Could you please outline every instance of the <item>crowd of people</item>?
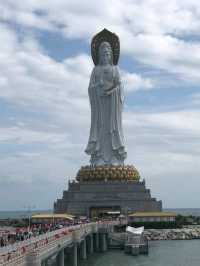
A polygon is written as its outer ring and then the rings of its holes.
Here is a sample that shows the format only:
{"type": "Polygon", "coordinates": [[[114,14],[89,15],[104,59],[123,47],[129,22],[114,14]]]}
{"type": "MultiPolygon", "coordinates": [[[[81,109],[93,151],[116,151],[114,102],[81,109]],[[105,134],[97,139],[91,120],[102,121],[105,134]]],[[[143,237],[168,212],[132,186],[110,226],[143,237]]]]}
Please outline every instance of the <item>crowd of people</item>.
{"type": "MultiPolygon", "coordinates": [[[[18,227],[5,230],[0,228],[0,248],[17,242],[26,240],[32,238],[30,237],[35,237],[55,230],[60,229],[64,227],[68,227],[74,225],[89,223],[90,219],[85,217],[84,219],[75,219],[72,221],[61,221],[57,223],[41,223],[33,224],[30,226],[20,228],[18,227]]],[[[103,218],[99,219],[94,219],[94,221],[110,220],[108,219],[103,218]]],[[[113,218],[109,218],[113,221],[113,218]]]]}
{"type": "Polygon", "coordinates": [[[89,219],[82,221],[75,221],[55,223],[50,223],[34,224],[29,227],[17,228],[14,230],[9,229],[0,231],[0,247],[4,247],[8,245],[13,244],[16,242],[22,241],[32,238],[30,237],[35,237],[40,235],[46,233],[65,227],[68,227],[72,225],[76,225],[81,223],[85,223],[89,222],[89,219]]]}
{"type": "Polygon", "coordinates": [[[21,228],[16,228],[16,230],[6,230],[1,232],[0,241],[0,247],[3,247],[13,243],[26,240],[32,237],[32,236],[36,236],[46,232],[51,229],[50,228],[50,226],[48,230],[47,227],[39,226],[31,226],[33,227],[21,228]]]}

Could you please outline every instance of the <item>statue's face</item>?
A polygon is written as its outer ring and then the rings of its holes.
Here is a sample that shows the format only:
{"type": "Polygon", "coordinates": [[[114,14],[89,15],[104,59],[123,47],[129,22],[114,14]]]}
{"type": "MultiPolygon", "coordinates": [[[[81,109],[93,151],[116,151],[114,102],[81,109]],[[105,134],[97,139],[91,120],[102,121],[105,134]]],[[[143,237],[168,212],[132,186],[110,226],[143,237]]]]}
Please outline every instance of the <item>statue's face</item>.
{"type": "Polygon", "coordinates": [[[112,51],[110,46],[109,45],[109,44],[105,45],[104,44],[101,48],[100,46],[100,54],[99,52],[100,59],[100,63],[104,65],[109,64],[111,64],[112,60],[112,51]]]}
{"type": "Polygon", "coordinates": [[[111,61],[111,55],[110,50],[106,47],[105,47],[102,52],[101,60],[102,64],[109,64],[111,61]]]}

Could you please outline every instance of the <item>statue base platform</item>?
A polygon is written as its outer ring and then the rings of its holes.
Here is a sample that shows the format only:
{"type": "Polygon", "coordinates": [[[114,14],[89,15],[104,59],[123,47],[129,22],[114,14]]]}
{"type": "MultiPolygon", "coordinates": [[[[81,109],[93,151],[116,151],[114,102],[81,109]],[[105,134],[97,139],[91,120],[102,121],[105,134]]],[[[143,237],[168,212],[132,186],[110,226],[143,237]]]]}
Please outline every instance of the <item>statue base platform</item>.
{"type": "Polygon", "coordinates": [[[129,212],[148,211],[162,211],[162,202],[151,197],[150,190],[146,188],[145,181],[140,181],[140,174],[134,166],[126,165],[128,166],[97,166],[99,167],[84,166],[79,170],[75,179],[69,182],[68,189],[64,191],[62,199],[58,199],[54,204],[54,213],[62,213],[66,212],[76,216],[87,216],[92,217],[103,216],[103,214],[111,212],[119,212],[126,215],[129,212]]]}
{"type": "Polygon", "coordinates": [[[97,167],[87,166],[81,167],[81,168],[78,172],[76,178],[76,180],[81,182],[85,182],[92,181],[90,182],[103,181],[138,181],[140,178],[139,172],[137,170],[134,166],[130,165],[117,166],[113,165],[108,166],[104,165],[105,166],[95,166],[97,167]]]}

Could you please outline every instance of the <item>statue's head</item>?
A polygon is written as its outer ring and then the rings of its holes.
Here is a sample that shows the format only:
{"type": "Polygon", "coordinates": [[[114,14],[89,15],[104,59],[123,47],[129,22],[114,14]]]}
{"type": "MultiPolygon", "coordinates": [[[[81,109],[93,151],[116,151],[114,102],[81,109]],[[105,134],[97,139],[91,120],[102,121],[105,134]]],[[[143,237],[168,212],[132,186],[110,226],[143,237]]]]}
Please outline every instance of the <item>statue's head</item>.
{"type": "Polygon", "coordinates": [[[113,54],[111,46],[109,42],[102,42],[99,47],[99,63],[100,65],[113,64],[113,54]]]}

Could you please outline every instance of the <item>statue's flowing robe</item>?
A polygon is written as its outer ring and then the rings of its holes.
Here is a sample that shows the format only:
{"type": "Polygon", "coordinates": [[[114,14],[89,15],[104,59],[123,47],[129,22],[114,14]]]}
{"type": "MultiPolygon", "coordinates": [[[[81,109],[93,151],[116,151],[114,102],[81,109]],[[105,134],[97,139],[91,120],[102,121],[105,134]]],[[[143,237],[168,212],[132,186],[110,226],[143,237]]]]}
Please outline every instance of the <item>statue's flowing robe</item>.
{"type": "Polygon", "coordinates": [[[123,164],[126,157],[126,153],[125,149],[123,132],[122,127],[122,112],[124,96],[123,93],[123,89],[120,78],[119,71],[117,66],[111,66],[112,70],[112,79],[115,85],[113,91],[110,95],[102,96],[102,88],[99,84],[99,80],[101,75],[102,67],[100,66],[95,66],[92,72],[88,91],[90,100],[91,110],[91,123],[90,134],[88,144],[85,152],[91,156],[91,164],[94,165],[117,164],[123,164]]]}

